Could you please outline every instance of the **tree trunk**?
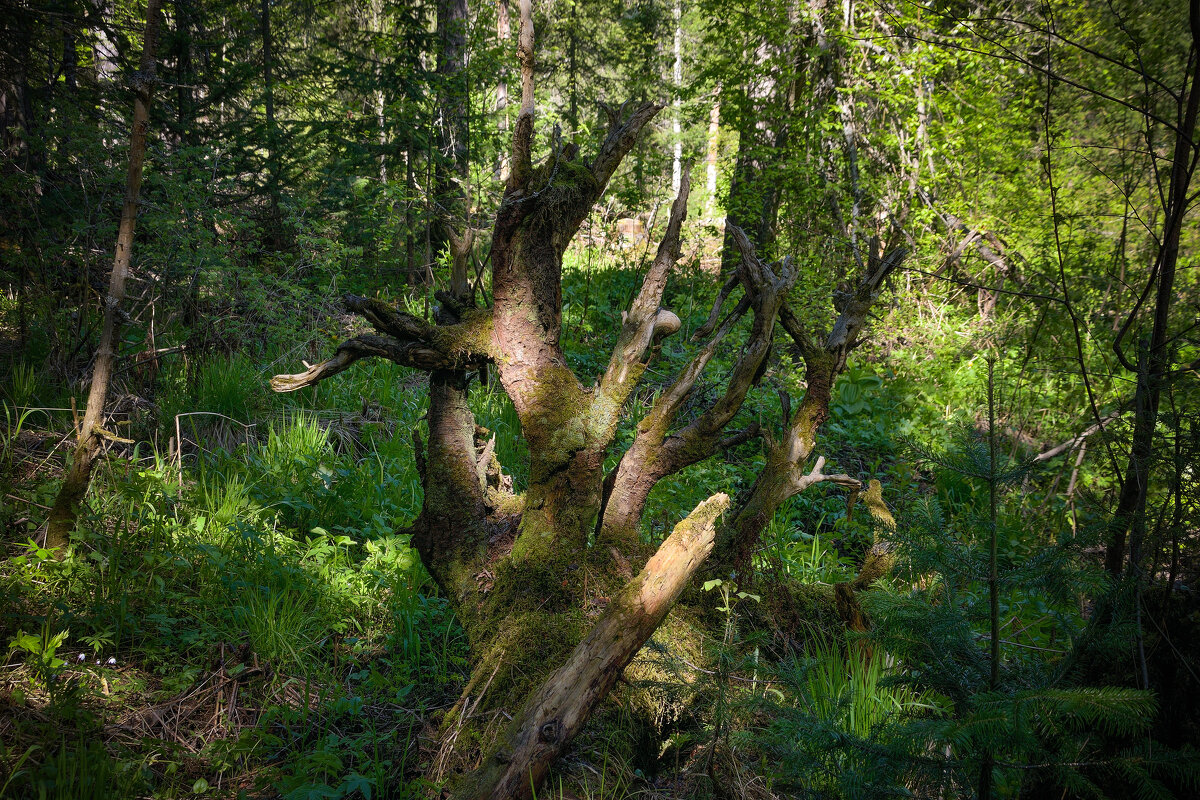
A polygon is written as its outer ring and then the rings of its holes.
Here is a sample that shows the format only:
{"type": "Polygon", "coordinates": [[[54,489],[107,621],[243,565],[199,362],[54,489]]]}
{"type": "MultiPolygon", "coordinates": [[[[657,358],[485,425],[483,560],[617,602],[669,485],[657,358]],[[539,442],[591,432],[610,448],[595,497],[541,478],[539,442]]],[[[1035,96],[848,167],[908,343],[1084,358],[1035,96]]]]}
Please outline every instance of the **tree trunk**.
{"type": "Polygon", "coordinates": [[[661,305],[670,273],[679,257],[690,188],[690,167],[681,163],[679,191],[671,207],[666,233],[621,324],[607,368],[595,384],[587,387],[569,367],[561,346],[563,253],[643,128],[661,108],[653,103],[609,111],[609,133],[589,160],[555,134],[543,162],[534,164],[534,56],[531,0],[520,0],[521,105],[514,126],[507,182],[492,232],[492,309],[473,308],[470,296],[453,288],[469,254],[470,235],[451,235],[452,292],[440,292],[436,326],[371,299],[346,297],[346,305],[377,330],[344,342],[333,357],[299,374],[274,377],[276,391],[295,390],[335,375],[363,357],[383,357],[430,372],[429,443],[417,442],[418,466],[425,489],[425,505],[411,532],[414,545],[465,629],[475,664],[461,701],[442,719],[441,744],[430,775],[438,780],[455,770],[472,770],[450,782],[453,796],[465,798],[529,797],[631,658],[657,628],[688,581],[715,547],[731,553],[757,536],[779,502],[815,483],[827,480],[857,491],[862,485],[850,476],[822,474],[823,458],[805,472],[837,376],[866,323],[868,309],[903,254],[896,252],[872,265],[820,346],[784,303],[798,275],[789,258],[771,266],[757,257],[747,235],[730,225],[740,257],[700,335],[709,339],[660,397],[613,474],[601,473],[625,407],[665,338],[680,331],[680,318],[661,305]],[[770,465],[736,526],[717,527],[716,518],[730,503],[723,494],[702,503],[650,558],[637,533],[646,497],[656,481],[763,432],[726,430],[765,366],[778,318],[800,345],[808,366],[809,392],[781,442],[769,441],[770,465]],[[515,408],[530,452],[528,487],[522,497],[512,494],[494,458],[494,441],[474,424],[467,402],[467,374],[492,364],[515,408]],[[672,427],[723,339],[734,335],[747,312],[754,318],[723,393],[685,426],[672,427]],[[513,721],[502,731],[486,727],[504,711],[513,721]],[[722,320],[722,307],[740,290],[742,295],[722,320]]]}
{"type": "Polygon", "coordinates": [[[434,162],[434,221],[430,229],[430,247],[434,258],[450,246],[453,228],[467,226],[465,199],[469,194],[467,87],[465,75],[467,17],[467,0],[438,0],[436,8],[438,47],[437,71],[439,90],[437,118],[437,150],[434,162]]]}
{"type": "Polygon", "coordinates": [[[194,147],[199,140],[196,129],[195,97],[193,91],[194,75],[192,59],[192,33],[191,0],[174,0],[173,5],[175,20],[175,61],[177,86],[176,91],[176,123],[178,127],[178,139],[181,144],[194,147]]]}
{"type": "MultiPolygon", "coordinates": [[[[509,132],[507,69],[502,63],[497,83],[495,106],[497,118],[497,129],[503,138],[509,132]]],[[[508,0],[497,0],[497,39],[501,47],[507,49],[511,36],[511,26],[508,0]]],[[[497,150],[494,178],[501,182],[507,182],[507,165],[505,151],[501,148],[497,150]]]]}
{"type": "Polygon", "coordinates": [[[717,170],[719,155],[720,113],[719,89],[718,96],[714,101],[710,116],[707,141],[706,162],[706,190],[704,212],[704,220],[712,220],[715,214],[715,208],[717,188],[717,170]]]}
{"type": "MultiPolygon", "coordinates": [[[[388,141],[385,115],[386,101],[383,85],[383,71],[382,64],[377,64],[374,71],[376,86],[374,90],[374,108],[380,149],[379,158],[379,176],[381,185],[385,186],[388,182],[388,167],[387,163],[388,141]]],[[[372,33],[381,38],[385,35],[384,27],[383,0],[372,0],[371,11],[372,33]]]]}
{"type": "MultiPolygon", "coordinates": [[[[1134,428],[1124,482],[1119,497],[1105,558],[1105,569],[1113,576],[1119,576],[1124,568],[1126,539],[1130,535],[1130,570],[1137,571],[1153,456],[1153,441],[1162,391],[1169,378],[1168,373],[1171,362],[1169,343],[1170,310],[1175,300],[1174,286],[1179,256],[1180,236],[1189,205],[1188,191],[1195,164],[1195,137],[1200,100],[1200,58],[1193,55],[1188,95],[1180,100],[1181,124],[1177,127],[1164,220],[1164,229],[1154,268],[1157,283],[1152,330],[1148,342],[1140,342],[1137,366],[1131,363],[1122,348],[1122,340],[1134,322],[1139,309],[1134,307],[1112,346],[1122,365],[1137,375],[1134,428]]],[[[1190,0],[1189,21],[1194,53],[1200,53],[1200,0],[1190,0]]]]}
{"type": "Polygon", "coordinates": [[[269,249],[281,249],[284,243],[280,205],[280,170],[279,147],[274,101],[274,57],[270,0],[260,0],[260,28],[262,48],[262,70],[264,85],[264,94],[263,98],[265,114],[267,161],[266,165],[268,206],[267,213],[267,242],[269,249]]]}
{"type": "Polygon", "coordinates": [[[104,306],[103,325],[96,353],[87,406],[73,459],[53,504],[47,525],[46,546],[64,552],[75,524],[79,507],[88,489],[93,464],[105,432],[100,427],[112,372],[120,324],[120,305],[123,301],[129,270],[149,121],[149,106],[155,79],[154,53],[158,32],[160,0],[149,0],[140,70],[135,87],[135,100],[126,188],[112,268],[104,306]]]}

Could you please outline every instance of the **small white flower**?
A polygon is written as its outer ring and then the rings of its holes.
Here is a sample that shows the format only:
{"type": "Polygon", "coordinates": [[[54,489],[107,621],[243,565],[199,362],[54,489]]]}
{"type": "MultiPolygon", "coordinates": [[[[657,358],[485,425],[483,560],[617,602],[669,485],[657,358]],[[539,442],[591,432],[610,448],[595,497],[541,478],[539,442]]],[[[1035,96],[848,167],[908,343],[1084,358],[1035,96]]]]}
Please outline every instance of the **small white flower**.
{"type": "Polygon", "coordinates": [[[114,666],[117,662],[115,658],[116,657],[111,657],[107,660],[106,664],[110,666],[114,666]]]}
{"type": "Polygon", "coordinates": [[[86,654],[84,653],[80,653],[78,654],[78,658],[77,660],[81,662],[86,660],[86,654]]]}

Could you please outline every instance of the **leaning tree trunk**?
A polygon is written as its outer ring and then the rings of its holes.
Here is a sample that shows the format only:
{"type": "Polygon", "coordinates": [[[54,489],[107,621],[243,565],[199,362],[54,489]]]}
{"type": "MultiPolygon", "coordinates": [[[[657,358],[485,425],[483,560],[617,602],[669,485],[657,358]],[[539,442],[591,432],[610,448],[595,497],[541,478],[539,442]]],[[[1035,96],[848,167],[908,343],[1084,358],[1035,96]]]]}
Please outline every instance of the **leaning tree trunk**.
{"type": "Polygon", "coordinates": [[[103,325],[96,353],[86,410],[79,432],[73,459],[53,504],[47,524],[46,548],[65,548],[76,521],[79,507],[88,489],[92,468],[101,445],[101,438],[109,434],[100,426],[111,377],[120,325],[120,305],[124,299],[126,282],[128,278],[149,121],[149,105],[155,80],[154,52],[158,33],[160,0],[149,0],[140,68],[134,84],[135,99],[126,190],[119,226],[114,259],[104,304],[103,325]]]}
{"type": "Polygon", "coordinates": [[[789,259],[773,265],[758,260],[746,236],[733,226],[741,258],[700,334],[708,339],[639,427],[634,443],[608,477],[602,471],[623,411],[664,338],[679,331],[680,319],[661,305],[670,273],[677,259],[690,188],[690,167],[685,164],[663,239],[623,320],[607,368],[589,387],[572,370],[560,345],[562,322],[562,259],[567,246],[643,128],[660,109],[652,103],[610,112],[609,132],[590,160],[553,132],[546,159],[534,165],[534,60],[531,0],[521,0],[518,51],[521,67],[521,105],[514,127],[509,173],[491,237],[493,307],[477,309],[463,283],[470,235],[450,238],[454,258],[450,291],[437,293],[441,304],[435,326],[370,298],[346,297],[346,305],[377,330],[344,342],[333,357],[300,374],[275,376],[273,388],[287,392],[325,380],[365,357],[381,357],[430,372],[429,441],[414,441],[425,492],[423,510],[410,530],[415,548],[463,624],[475,664],[462,698],[441,721],[441,744],[431,777],[470,770],[451,782],[453,797],[529,797],[632,657],[648,639],[711,550],[735,554],[756,536],[782,499],[816,482],[829,481],[858,490],[856,478],[822,474],[823,458],[807,469],[820,423],[828,414],[829,391],[867,321],[867,310],[902,253],[876,260],[822,344],[815,344],[785,302],[798,274],[789,259]],[[727,429],[764,369],[778,319],[800,344],[808,365],[810,390],[781,442],[768,441],[773,468],[723,526],[716,522],[729,500],[718,493],[700,505],[651,556],[637,533],[647,495],[657,481],[765,431],[727,429]],[[496,457],[494,436],[476,425],[466,402],[470,375],[493,368],[517,412],[530,455],[527,489],[517,496],[496,457]],[[688,424],[676,427],[676,419],[718,348],[748,312],[753,319],[723,393],[688,424]],[[502,730],[485,722],[504,717],[512,719],[502,730]]]}

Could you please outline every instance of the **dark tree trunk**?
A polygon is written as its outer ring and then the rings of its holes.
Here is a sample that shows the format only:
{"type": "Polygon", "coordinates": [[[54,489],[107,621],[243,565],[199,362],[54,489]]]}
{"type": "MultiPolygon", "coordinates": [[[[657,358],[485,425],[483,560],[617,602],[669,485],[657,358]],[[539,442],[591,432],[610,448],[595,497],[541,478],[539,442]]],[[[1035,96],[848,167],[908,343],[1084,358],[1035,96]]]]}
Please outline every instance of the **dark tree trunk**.
{"type": "Polygon", "coordinates": [[[268,204],[266,226],[266,242],[269,249],[280,250],[285,244],[280,206],[280,159],[275,110],[274,52],[273,48],[271,0],[260,0],[260,30],[262,49],[262,69],[264,92],[263,97],[265,117],[267,158],[266,169],[266,190],[268,204]]]}
{"type": "Polygon", "coordinates": [[[1134,428],[1125,477],[1119,497],[1105,558],[1105,566],[1110,575],[1119,576],[1124,568],[1127,536],[1129,540],[1130,570],[1139,569],[1140,551],[1146,524],[1145,516],[1153,454],[1153,443],[1162,391],[1169,378],[1171,355],[1169,345],[1170,311],[1176,298],[1174,288],[1179,256],[1180,237],[1189,205],[1188,191],[1195,166],[1197,148],[1194,142],[1200,105],[1200,0],[1190,0],[1189,22],[1192,40],[1192,67],[1187,96],[1180,101],[1181,123],[1177,128],[1164,219],[1164,232],[1153,269],[1156,288],[1152,330],[1148,340],[1141,341],[1135,367],[1122,350],[1122,340],[1134,323],[1139,309],[1135,307],[1114,342],[1114,349],[1122,365],[1137,375],[1134,428]]]}
{"type": "Polygon", "coordinates": [[[178,127],[177,135],[180,143],[186,146],[194,146],[198,141],[198,133],[196,129],[196,107],[193,85],[195,80],[192,55],[192,21],[191,0],[174,0],[173,4],[175,20],[175,46],[174,51],[177,83],[176,92],[176,123],[178,127]]]}
{"type": "Polygon", "coordinates": [[[438,0],[436,8],[437,35],[439,48],[436,71],[439,89],[437,118],[436,122],[437,148],[434,164],[434,193],[436,206],[430,233],[430,244],[434,257],[450,246],[453,230],[470,226],[466,216],[469,192],[469,177],[467,87],[465,66],[467,22],[467,0],[438,0]]]}

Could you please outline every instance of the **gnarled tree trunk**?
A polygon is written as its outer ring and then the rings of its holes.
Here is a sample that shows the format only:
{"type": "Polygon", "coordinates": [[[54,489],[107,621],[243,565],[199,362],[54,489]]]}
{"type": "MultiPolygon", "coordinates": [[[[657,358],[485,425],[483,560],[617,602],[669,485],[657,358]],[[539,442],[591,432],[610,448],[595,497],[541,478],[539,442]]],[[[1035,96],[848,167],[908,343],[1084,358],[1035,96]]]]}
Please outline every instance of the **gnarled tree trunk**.
{"type": "Polygon", "coordinates": [[[606,369],[589,387],[569,368],[561,346],[563,253],[658,105],[646,104],[611,113],[608,133],[590,159],[552,135],[547,158],[534,165],[533,35],[530,0],[520,0],[521,102],[514,128],[509,174],[491,238],[493,307],[476,309],[465,294],[443,292],[436,326],[372,300],[348,296],[345,303],[378,331],[346,341],[332,358],[298,375],[276,376],[273,387],[284,392],[316,383],[371,355],[430,372],[429,442],[416,442],[426,501],[411,531],[414,545],[465,627],[476,667],[462,699],[443,721],[443,749],[433,768],[437,778],[452,763],[475,768],[452,786],[460,798],[529,797],[628,663],[662,621],[686,584],[715,549],[727,564],[748,547],[782,501],[816,482],[829,481],[857,490],[861,484],[851,476],[823,474],[823,458],[809,468],[833,384],[866,324],[868,309],[903,253],[876,259],[820,344],[786,304],[797,273],[789,259],[773,265],[758,260],[746,235],[732,227],[741,259],[698,337],[708,339],[639,426],[635,441],[609,476],[602,470],[625,406],[663,339],[679,331],[680,319],[661,304],[678,253],[691,182],[685,165],[662,242],[626,315],[606,369]],[[651,556],[637,534],[647,495],[656,483],[729,446],[766,434],[760,429],[726,430],[764,367],[779,320],[797,342],[806,361],[810,389],[779,440],[768,438],[769,466],[745,501],[721,522],[730,499],[717,493],[695,509],[651,556]],[[476,427],[466,402],[469,375],[491,364],[517,411],[530,454],[528,487],[522,496],[513,494],[486,432],[476,427]],[[748,312],[754,317],[724,391],[690,423],[678,427],[675,420],[714,354],[748,312]],[[505,727],[458,736],[492,710],[506,710],[512,721],[505,727]]]}

